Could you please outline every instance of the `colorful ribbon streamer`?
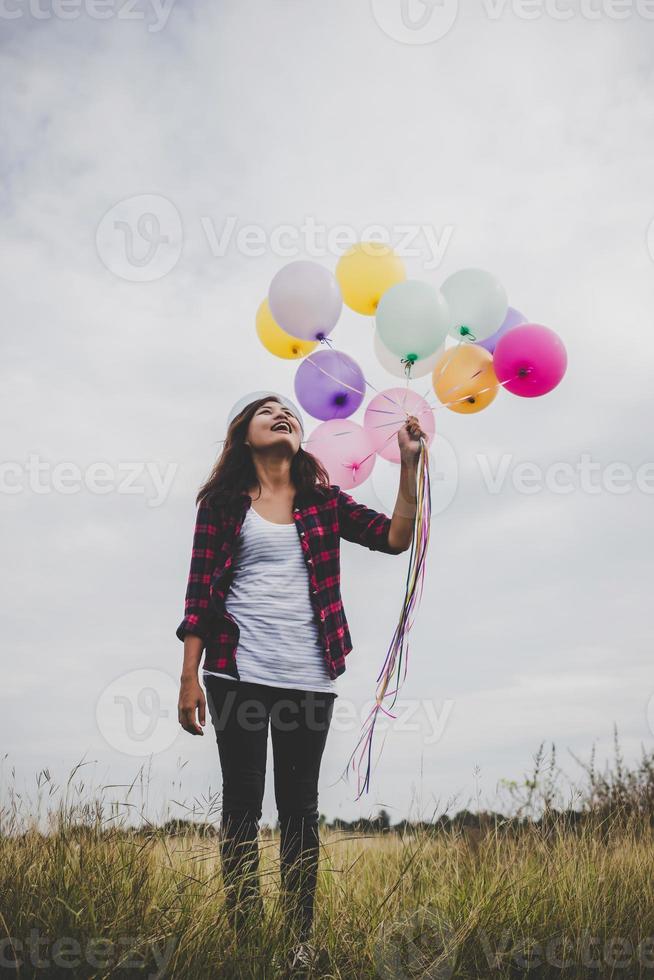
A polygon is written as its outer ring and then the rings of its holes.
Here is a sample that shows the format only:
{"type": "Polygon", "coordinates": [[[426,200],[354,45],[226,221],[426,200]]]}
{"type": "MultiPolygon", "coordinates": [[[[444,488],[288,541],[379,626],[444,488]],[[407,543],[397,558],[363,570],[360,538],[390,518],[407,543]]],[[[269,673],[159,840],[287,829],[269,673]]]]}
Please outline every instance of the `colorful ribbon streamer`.
{"type": "Polygon", "coordinates": [[[358,790],[356,800],[369,789],[372,764],[372,748],[375,724],[380,710],[392,718],[396,718],[383,703],[385,699],[392,697],[392,701],[388,707],[393,708],[400,688],[406,677],[409,651],[408,638],[423,591],[431,521],[431,497],[428,446],[422,437],[416,476],[416,513],[404,599],[398,623],[377,680],[376,701],[362,727],[362,733],[344,771],[346,777],[351,764],[353,770],[357,770],[358,790]],[[365,774],[362,779],[361,771],[365,758],[365,774]]]}

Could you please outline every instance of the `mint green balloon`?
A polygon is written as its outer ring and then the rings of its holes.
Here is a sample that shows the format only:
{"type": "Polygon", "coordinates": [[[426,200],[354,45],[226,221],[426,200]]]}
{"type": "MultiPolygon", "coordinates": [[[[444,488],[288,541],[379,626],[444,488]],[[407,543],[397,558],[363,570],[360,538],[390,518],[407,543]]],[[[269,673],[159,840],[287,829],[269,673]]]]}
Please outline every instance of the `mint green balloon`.
{"type": "Polygon", "coordinates": [[[481,341],[493,335],[503,323],[508,311],[508,297],[502,284],[490,273],[482,269],[470,268],[461,270],[449,276],[441,286],[452,315],[451,332],[454,337],[470,341],[481,341]]]}
{"type": "Polygon", "coordinates": [[[400,357],[413,360],[430,357],[445,340],[451,322],[451,318],[447,302],[441,293],[429,283],[416,280],[406,280],[393,286],[384,293],[378,305],[376,316],[376,324],[380,339],[388,350],[400,357]]]}

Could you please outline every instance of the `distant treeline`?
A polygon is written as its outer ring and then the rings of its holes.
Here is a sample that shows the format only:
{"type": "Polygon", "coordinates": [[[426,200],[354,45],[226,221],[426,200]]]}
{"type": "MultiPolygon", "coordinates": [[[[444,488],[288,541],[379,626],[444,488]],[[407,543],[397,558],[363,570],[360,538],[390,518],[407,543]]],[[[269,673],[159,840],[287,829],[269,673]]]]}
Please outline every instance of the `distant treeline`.
{"type": "MultiPolygon", "coordinates": [[[[463,810],[450,817],[443,815],[431,821],[412,821],[404,819],[392,824],[389,813],[382,808],[375,818],[362,817],[348,822],[339,818],[329,821],[324,814],[320,815],[320,830],[355,834],[359,836],[373,834],[395,834],[400,835],[457,833],[475,837],[495,832],[514,836],[540,827],[542,832],[555,827],[561,830],[574,831],[590,825],[596,828],[606,821],[606,817],[592,811],[569,810],[565,811],[549,810],[539,818],[508,816],[494,812],[475,812],[463,810]]],[[[143,838],[179,836],[219,837],[219,823],[202,822],[184,819],[172,819],[158,826],[150,824],[136,828],[114,828],[105,830],[106,835],[143,838]]],[[[79,833],[80,838],[89,835],[98,836],[98,829],[84,825],[67,829],[79,833]]],[[[261,824],[261,835],[265,837],[279,832],[279,822],[272,827],[266,824],[261,824]]],[[[615,824],[615,812],[611,818],[615,824]]],[[[649,825],[654,826],[654,818],[649,825]]]]}
{"type": "MultiPolygon", "coordinates": [[[[533,771],[521,781],[500,780],[511,800],[510,815],[492,811],[474,812],[464,808],[452,816],[442,815],[431,820],[401,820],[392,824],[390,813],[382,808],[375,817],[360,817],[349,822],[338,817],[330,821],[323,813],[319,817],[321,829],[356,834],[371,834],[460,833],[473,838],[491,832],[516,835],[537,828],[544,834],[553,829],[576,832],[593,827],[603,833],[609,825],[626,824],[648,834],[654,826],[654,752],[642,745],[640,762],[629,766],[625,763],[620,747],[617,726],[614,725],[614,761],[600,772],[596,764],[594,746],[587,764],[572,754],[585,773],[585,785],[561,788],[561,771],[557,764],[555,744],[547,754],[543,742],[533,757],[533,771]]],[[[219,832],[217,825],[172,819],[160,828],[160,832],[169,834],[193,832],[211,837],[219,832]]],[[[274,827],[261,826],[262,836],[280,830],[277,821],[274,827]]]]}

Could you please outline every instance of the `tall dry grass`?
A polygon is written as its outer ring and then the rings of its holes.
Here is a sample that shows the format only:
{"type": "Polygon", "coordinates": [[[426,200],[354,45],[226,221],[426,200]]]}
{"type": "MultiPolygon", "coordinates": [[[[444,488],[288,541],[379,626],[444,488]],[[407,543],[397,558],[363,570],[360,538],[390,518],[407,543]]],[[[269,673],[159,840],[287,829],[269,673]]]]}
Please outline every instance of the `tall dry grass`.
{"type": "MultiPolygon", "coordinates": [[[[654,846],[652,838],[652,769],[649,757],[629,771],[618,754],[613,770],[598,775],[593,762],[586,767],[587,781],[575,810],[556,808],[555,755],[547,766],[541,749],[531,778],[507,785],[515,813],[481,815],[477,818],[374,834],[355,834],[323,828],[321,864],[314,935],[319,954],[314,976],[342,978],[637,977],[654,975],[654,846]]],[[[267,912],[247,943],[235,944],[225,921],[217,839],[211,825],[129,826],[102,798],[80,799],[79,772],[55,801],[44,780],[48,826],[39,828],[25,809],[25,799],[9,789],[0,822],[0,933],[3,976],[258,978],[284,975],[273,967],[288,945],[278,902],[278,841],[275,832],[261,833],[261,877],[267,912]],[[10,970],[12,957],[21,968],[10,970]]]]}

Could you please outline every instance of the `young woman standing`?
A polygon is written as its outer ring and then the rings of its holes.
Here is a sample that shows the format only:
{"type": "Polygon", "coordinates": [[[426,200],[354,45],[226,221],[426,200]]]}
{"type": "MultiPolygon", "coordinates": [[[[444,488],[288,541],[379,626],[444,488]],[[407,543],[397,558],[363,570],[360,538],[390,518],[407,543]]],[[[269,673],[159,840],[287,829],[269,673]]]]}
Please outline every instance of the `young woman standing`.
{"type": "Polygon", "coordinates": [[[319,848],[318,777],[336,695],[336,683],[352,645],[340,593],[339,539],[343,538],[392,555],[400,554],[410,548],[415,517],[416,473],[422,430],[412,415],[398,433],[401,461],[399,489],[392,519],[359,503],[330,481],[317,458],[302,449],[303,426],[300,414],[289,400],[272,393],[248,403],[231,422],[221,455],[200,492],[183,621],[176,630],[185,647],[178,708],[180,725],[191,734],[202,736],[207,702],[216,736],[222,773],[221,863],[231,926],[241,935],[247,924],[263,920],[258,878],[258,825],[262,812],[269,724],[272,738],[275,795],[280,825],[280,861],[285,913],[296,944],[294,962],[301,965],[309,959],[319,848]],[[197,674],[204,649],[203,677],[206,699],[197,674]]]}

